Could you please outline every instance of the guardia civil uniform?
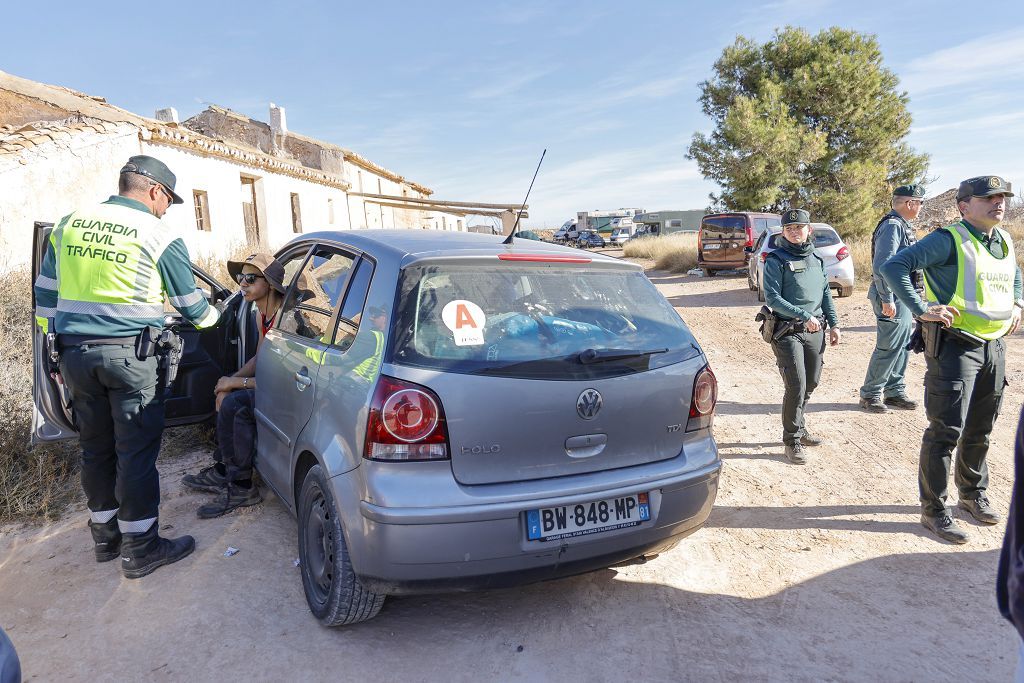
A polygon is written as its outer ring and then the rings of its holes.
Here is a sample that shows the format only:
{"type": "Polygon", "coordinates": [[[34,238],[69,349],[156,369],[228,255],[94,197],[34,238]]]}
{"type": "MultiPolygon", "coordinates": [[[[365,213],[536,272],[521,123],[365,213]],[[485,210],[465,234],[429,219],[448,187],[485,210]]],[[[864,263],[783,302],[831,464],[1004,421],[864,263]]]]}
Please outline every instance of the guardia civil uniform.
{"type": "MultiPolygon", "coordinates": [[[[117,195],[96,206],[76,211],[60,220],[52,231],[35,288],[37,321],[45,330],[53,319],[61,352],[59,371],[70,392],[74,422],[80,436],[82,476],[98,562],[125,555],[123,568],[131,579],[153,570],[153,558],[185,547],[169,548],[156,532],[160,492],[156,463],[164,425],[164,393],[158,386],[157,357],[138,359],[135,348],[136,338],[146,326],[163,328],[165,295],[186,320],[201,328],[216,324],[219,314],[196,288],[186,244],[140,201],[117,195]]],[[[149,156],[134,156],[120,173],[134,173],[162,186],[176,204],[182,201],[173,191],[176,178],[162,162],[149,156]]]]}
{"type": "MultiPolygon", "coordinates": [[[[882,266],[882,273],[892,290],[916,317],[927,312],[927,304],[951,305],[960,311],[951,327],[974,336],[977,342],[942,331],[937,357],[926,353],[925,406],[929,424],[924,434],[920,453],[919,484],[923,524],[945,540],[966,542],[966,535],[956,526],[946,504],[948,479],[953,449],[958,450],[954,479],[959,492],[959,505],[983,523],[996,523],[999,518],[990,508],[986,493],[989,479],[987,460],[989,437],[1000,408],[1005,382],[1005,343],[1002,338],[1009,330],[1014,307],[1024,307],[1021,276],[1010,235],[996,226],[989,235],[963,220],[932,232],[915,245],[899,252],[882,266]],[[912,287],[910,275],[915,269],[924,271],[926,303],[912,287]]],[[[1012,198],[1011,185],[998,176],[980,176],[961,182],[956,201],[999,194],[1012,198]]]]}
{"type": "MultiPolygon", "coordinates": [[[[895,297],[881,273],[881,266],[892,256],[916,243],[917,239],[913,228],[897,211],[892,210],[881,219],[872,235],[872,281],[867,294],[876,319],[876,342],[860,392],[860,406],[871,412],[887,412],[888,408],[915,409],[917,404],[907,397],[904,377],[909,358],[908,344],[911,337],[913,318],[909,308],[895,297]],[[885,316],[882,311],[883,304],[891,304],[895,310],[895,316],[885,316]]],[[[922,185],[903,185],[893,191],[893,199],[905,197],[921,199],[925,193],[922,185]]],[[[915,288],[922,287],[920,271],[913,274],[915,288]]]]}
{"type": "MultiPolygon", "coordinates": [[[[783,436],[787,457],[798,465],[806,461],[801,446],[818,444],[818,439],[808,434],[805,427],[804,408],[820,379],[825,342],[825,325],[838,328],[838,320],[822,259],[814,253],[813,230],[807,242],[799,245],[792,244],[781,233],[776,239],[776,248],[767,255],[764,265],[763,282],[766,304],[776,315],[776,330],[780,325],[789,331],[773,340],[772,346],[785,386],[782,414],[783,436]],[[816,317],[823,325],[817,332],[805,331],[804,323],[816,317]]],[[[783,213],[782,226],[796,223],[810,224],[810,216],[806,210],[791,210],[783,213]]]]}

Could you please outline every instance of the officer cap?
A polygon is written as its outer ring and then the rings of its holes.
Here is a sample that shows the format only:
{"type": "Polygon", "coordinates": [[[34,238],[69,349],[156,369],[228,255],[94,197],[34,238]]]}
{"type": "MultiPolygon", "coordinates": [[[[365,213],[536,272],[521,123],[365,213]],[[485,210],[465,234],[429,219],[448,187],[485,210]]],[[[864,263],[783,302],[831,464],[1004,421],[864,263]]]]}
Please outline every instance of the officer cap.
{"type": "Polygon", "coordinates": [[[906,197],[918,199],[925,197],[925,189],[922,185],[914,184],[897,186],[893,192],[893,197],[906,197]]]}
{"type": "Polygon", "coordinates": [[[274,257],[265,253],[256,253],[250,255],[242,261],[228,261],[227,269],[232,278],[236,280],[238,276],[242,271],[244,265],[250,265],[259,269],[271,287],[283,295],[287,291],[284,282],[285,273],[283,265],[274,257]]]}
{"type": "Polygon", "coordinates": [[[153,157],[144,155],[139,155],[131,157],[121,169],[119,174],[132,173],[141,175],[158,183],[166,189],[172,197],[172,204],[183,204],[183,199],[174,192],[176,177],[163,162],[153,157]]]}
{"type": "Polygon", "coordinates": [[[793,209],[785,212],[782,216],[782,226],[793,224],[810,224],[810,216],[808,211],[800,209],[793,209]]]}
{"type": "Polygon", "coordinates": [[[1013,198],[1011,183],[998,176],[990,175],[968,178],[960,183],[956,197],[957,202],[964,201],[971,197],[986,197],[998,194],[1013,198]]]}

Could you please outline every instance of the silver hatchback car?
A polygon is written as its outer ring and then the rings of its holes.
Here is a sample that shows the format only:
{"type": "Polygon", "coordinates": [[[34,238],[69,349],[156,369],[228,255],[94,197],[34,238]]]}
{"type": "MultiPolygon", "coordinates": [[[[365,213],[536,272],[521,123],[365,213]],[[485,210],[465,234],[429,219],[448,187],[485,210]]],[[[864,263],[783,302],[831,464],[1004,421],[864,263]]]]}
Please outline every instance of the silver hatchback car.
{"type": "MultiPolygon", "coordinates": [[[[667,550],[705,523],[715,499],[721,463],[711,431],[718,386],[704,354],[685,323],[635,264],[555,245],[474,234],[379,230],[313,233],[296,238],[277,253],[292,284],[302,272],[309,289],[292,288],[257,357],[258,471],[297,519],[302,582],[310,609],[325,625],[351,624],[377,615],[386,595],[474,589],[520,584],[580,573],[667,550]]],[[[254,347],[251,310],[197,269],[210,297],[234,311],[213,331],[180,327],[186,355],[167,404],[169,423],[194,421],[212,415],[212,381],[246,360],[254,347]]],[[[56,384],[37,369],[38,440],[74,436],[56,384]]]]}

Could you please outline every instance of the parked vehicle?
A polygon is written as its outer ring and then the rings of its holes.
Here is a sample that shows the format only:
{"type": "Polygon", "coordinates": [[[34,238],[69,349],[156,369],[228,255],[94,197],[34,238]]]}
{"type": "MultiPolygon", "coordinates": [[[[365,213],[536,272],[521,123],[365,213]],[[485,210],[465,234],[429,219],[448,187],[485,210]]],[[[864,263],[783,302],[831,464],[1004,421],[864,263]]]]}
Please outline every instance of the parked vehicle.
{"type": "Polygon", "coordinates": [[[606,242],[602,236],[597,231],[591,230],[585,230],[580,232],[576,240],[576,247],[586,249],[596,247],[606,247],[606,242]]]}
{"type": "Polygon", "coordinates": [[[517,239],[525,239],[537,241],[544,241],[540,234],[533,230],[520,230],[515,233],[514,238],[517,239]]]}
{"type": "Polygon", "coordinates": [[[708,214],[702,219],[698,237],[698,264],[709,277],[715,275],[718,271],[742,268],[747,265],[749,254],[746,249],[752,247],[759,236],[769,228],[781,226],[781,217],[777,214],[745,212],[708,214]]]}
{"type": "Polygon", "coordinates": [[[633,237],[633,230],[629,227],[621,227],[613,229],[609,242],[613,245],[618,245],[620,246],[633,237]]]}
{"type": "MultiPolygon", "coordinates": [[[[855,276],[853,260],[850,256],[850,250],[838,234],[830,225],[823,223],[811,223],[816,253],[824,263],[830,287],[834,289],[838,297],[849,297],[854,290],[855,276]]],[[[747,273],[748,287],[757,292],[759,301],[764,301],[763,284],[764,263],[769,252],[775,249],[781,232],[781,228],[773,228],[761,235],[750,250],[751,256],[749,260],[747,273]]]]}
{"type": "Polygon", "coordinates": [[[554,233],[552,238],[555,242],[562,243],[574,240],[577,235],[575,228],[576,224],[576,220],[572,219],[567,221],[554,233]],[[570,230],[572,234],[570,237],[570,230]]]}
{"type": "MultiPolygon", "coordinates": [[[[412,230],[322,231],[298,236],[277,252],[291,285],[278,316],[259,349],[255,411],[259,429],[256,465],[264,481],[297,518],[299,570],[309,608],[324,625],[352,624],[375,616],[388,595],[515,585],[576,574],[665,551],[705,523],[715,499],[721,465],[712,432],[718,385],[704,353],[685,323],[635,263],[524,239],[503,246],[501,236],[412,230]],[[309,289],[296,289],[300,273],[309,289]]],[[[198,331],[171,314],[166,325],[180,328],[185,353],[166,408],[171,425],[201,421],[213,414],[213,383],[255,353],[252,307],[195,267],[210,300],[223,303],[224,313],[215,327],[198,331]]],[[[67,402],[46,369],[42,333],[33,336],[37,442],[76,437],[67,402]]],[[[50,228],[39,226],[34,259],[37,270],[50,228]]]]}

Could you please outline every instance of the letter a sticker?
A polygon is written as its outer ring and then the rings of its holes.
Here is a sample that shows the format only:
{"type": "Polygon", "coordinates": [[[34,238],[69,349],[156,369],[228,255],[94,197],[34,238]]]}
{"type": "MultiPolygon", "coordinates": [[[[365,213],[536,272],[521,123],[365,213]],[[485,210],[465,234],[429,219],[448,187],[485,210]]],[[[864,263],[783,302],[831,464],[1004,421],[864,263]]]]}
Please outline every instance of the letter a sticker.
{"type": "Polygon", "coordinates": [[[453,332],[455,342],[457,346],[476,345],[482,345],[484,341],[483,331],[486,321],[486,315],[478,305],[468,300],[453,300],[444,306],[441,316],[445,326],[453,332]]]}

